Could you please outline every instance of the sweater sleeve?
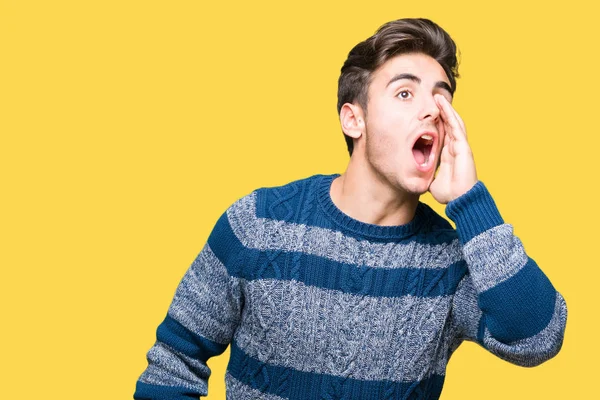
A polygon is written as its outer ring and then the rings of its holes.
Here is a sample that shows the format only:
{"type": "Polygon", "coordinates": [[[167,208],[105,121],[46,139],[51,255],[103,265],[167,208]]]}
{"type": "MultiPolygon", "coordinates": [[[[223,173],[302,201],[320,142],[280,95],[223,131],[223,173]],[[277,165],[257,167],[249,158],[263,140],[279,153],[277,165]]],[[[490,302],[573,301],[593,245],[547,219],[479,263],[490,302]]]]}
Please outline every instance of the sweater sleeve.
{"type": "Polygon", "coordinates": [[[231,341],[235,329],[239,322],[242,305],[242,297],[238,279],[231,275],[230,270],[238,264],[242,246],[234,234],[225,211],[218,220],[203,248],[186,272],[179,284],[164,320],[157,328],[156,341],[147,354],[148,365],[137,381],[134,399],[152,400],[167,399],[172,400],[197,399],[208,394],[208,379],[211,372],[206,363],[210,357],[221,354],[231,341]]]}
{"type": "Polygon", "coordinates": [[[476,342],[498,357],[517,365],[529,367],[538,365],[555,356],[561,350],[566,325],[567,309],[565,300],[534,261],[526,253],[520,240],[514,235],[512,226],[504,222],[491,196],[483,183],[479,181],[472,189],[447,205],[446,214],[455,222],[464,257],[468,267],[468,272],[458,286],[453,301],[453,320],[461,338],[476,342]]]}

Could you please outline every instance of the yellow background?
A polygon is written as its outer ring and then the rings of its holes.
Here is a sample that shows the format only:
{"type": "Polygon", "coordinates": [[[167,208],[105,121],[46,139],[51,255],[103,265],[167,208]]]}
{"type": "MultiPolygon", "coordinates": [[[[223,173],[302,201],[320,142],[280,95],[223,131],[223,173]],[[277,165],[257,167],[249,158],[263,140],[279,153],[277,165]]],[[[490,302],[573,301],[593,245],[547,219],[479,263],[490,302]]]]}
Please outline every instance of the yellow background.
{"type": "MultiPolygon", "coordinates": [[[[277,185],[319,173],[344,172],[348,158],[336,111],[336,91],[340,67],[352,46],[371,35],[383,22],[402,17],[427,17],[437,22],[453,36],[463,54],[454,106],[466,122],[480,177],[488,185],[506,221],[512,224],[527,249],[568,301],[569,317],[562,353],[539,367],[529,369],[510,365],[471,343],[465,343],[450,360],[442,399],[547,399],[590,398],[598,382],[598,228],[597,202],[599,83],[596,59],[599,15],[587,1],[551,2],[378,1],[230,2],[174,1],[51,1],[1,0],[0,5],[0,44],[1,298],[2,310],[0,370],[3,398],[131,399],[136,381],[146,365],[145,355],[167,310],[179,280],[202,247],[219,215],[234,201],[258,187],[277,185]]],[[[210,399],[224,399],[223,375],[229,353],[211,360],[210,399]]],[[[433,205],[429,194],[422,199],[433,205]]]]}

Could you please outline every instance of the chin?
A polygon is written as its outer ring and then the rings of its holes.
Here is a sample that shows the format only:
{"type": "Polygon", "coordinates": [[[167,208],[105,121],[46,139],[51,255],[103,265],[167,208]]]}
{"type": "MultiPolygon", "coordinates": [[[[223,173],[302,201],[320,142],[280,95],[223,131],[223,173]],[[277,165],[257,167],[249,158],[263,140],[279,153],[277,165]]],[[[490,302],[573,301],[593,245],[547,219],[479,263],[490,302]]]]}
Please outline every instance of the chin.
{"type": "Polygon", "coordinates": [[[432,180],[431,178],[427,179],[416,177],[401,185],[406,192],[417,195],[422,195],[428,192],[432,180]]]}

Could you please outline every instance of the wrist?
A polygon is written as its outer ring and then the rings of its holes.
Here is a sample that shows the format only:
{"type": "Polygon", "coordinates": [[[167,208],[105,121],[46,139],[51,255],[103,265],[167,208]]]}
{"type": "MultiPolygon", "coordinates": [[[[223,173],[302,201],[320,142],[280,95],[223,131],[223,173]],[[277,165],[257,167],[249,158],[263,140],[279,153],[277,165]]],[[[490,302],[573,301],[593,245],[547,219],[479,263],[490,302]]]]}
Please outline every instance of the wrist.
{"type": "Polygon", "coordinates": [[[491,195],[481,180],[476,182],[468,191],[448,203],[445,210],[446,214],[451,220],[455,222],[460,241],[464,244],[474,237],[487,230],[493,227],[504,223],[502,218],[491,195]]]}

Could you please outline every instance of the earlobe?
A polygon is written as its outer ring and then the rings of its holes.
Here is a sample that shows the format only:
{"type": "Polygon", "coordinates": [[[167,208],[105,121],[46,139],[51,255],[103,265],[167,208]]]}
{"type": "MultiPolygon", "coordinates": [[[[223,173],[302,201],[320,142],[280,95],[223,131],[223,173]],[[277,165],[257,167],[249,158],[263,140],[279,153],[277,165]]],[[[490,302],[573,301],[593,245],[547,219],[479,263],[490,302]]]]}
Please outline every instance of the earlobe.
{"type": "Polygon", "coordinates": [[[361,136],[364,129],[364,120],[361,115],[361,111],[360,108],[353,104],[345,103],[342,107],[340,111],[340,120],[343,132],[348,136],[357,139],[361,136]]]}

